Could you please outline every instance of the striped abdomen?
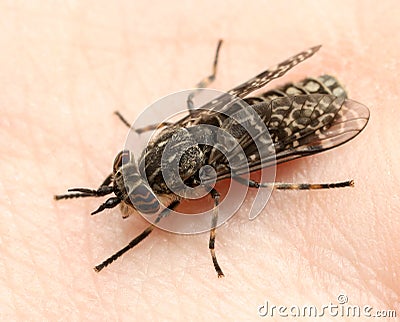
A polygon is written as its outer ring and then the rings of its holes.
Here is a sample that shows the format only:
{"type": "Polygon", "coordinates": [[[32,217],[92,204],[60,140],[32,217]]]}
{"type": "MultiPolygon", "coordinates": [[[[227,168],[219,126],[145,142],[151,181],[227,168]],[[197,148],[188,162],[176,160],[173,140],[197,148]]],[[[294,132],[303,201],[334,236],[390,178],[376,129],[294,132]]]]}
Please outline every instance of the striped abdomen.
{"type": "Polygon", "coordinates": [[[343,86],[339,83],[335,77],[328,75],[321,75],[320,77],[314,78],[309,77],[295,83],[288,83],[275,89],[270,90],[259,95],[258,96],[250,97],[244,99],[249,105],[253,105],[257,103],[264,102],[269,102],[280,97],[300,95],[315,94],[327,94],[332,95],[343,98],[347,98],[347,94],[343,86]]]}

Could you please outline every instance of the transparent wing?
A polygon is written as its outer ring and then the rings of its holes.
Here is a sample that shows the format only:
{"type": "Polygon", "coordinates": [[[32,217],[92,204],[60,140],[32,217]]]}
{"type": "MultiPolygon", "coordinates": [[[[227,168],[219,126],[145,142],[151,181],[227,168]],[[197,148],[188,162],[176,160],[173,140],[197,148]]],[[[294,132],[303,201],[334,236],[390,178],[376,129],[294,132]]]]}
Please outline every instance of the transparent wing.
{"type": "Polygon", "coordinates": [[[244,83],[234,88],[228,92],[228,94],[242,98],[246,96],[252,92],[263,87],[271,81],[284,75],[288,71],[295,66],[313,55],[322,47],[320,46],[310,47],[309,49],[298,54],[263,72],[244,83]]]}
{"type": "MultiPolygon", "coordinates": [[[[264,145],[264,150],[260,153],[253,139],[247,134],[241,133],[239,141],[247,157],[249,171],[255,171],[268,166],[285,162],[301,157],[318,153],[338,146],[347,142],[359,134],[365,127],[369,119],[369,109],[362,104],[352,100],[338,97],[331,95],[313,94],[309,95],[291,96],[275,99],[269,104],[261,104],[252,106],[264,122],[270,133],[272,142],[268,145],[264,145]],[[275,149],[275,158],[272,154],[275,149]]],[[[224,164],[223,155],[213,161],[217,168],[218,179],[223,179],[230,176],[230,169],[226,166],[216,166],[220,164],[224,164]]],[[[243,171],[248,168],[244,164],[243,171]]],[[[241,174],[240,170],[235,172],[241,174]]]]}

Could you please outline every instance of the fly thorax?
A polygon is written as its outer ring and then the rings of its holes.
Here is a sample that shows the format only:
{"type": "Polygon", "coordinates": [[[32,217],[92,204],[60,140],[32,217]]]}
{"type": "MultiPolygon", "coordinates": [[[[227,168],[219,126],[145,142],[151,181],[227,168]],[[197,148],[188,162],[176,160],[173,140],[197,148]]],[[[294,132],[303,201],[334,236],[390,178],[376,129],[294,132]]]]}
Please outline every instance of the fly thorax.
{"type": "Polygon", "coordinates": [[[182,180],[185,180],[190,177],[196,174],[199,170],[204,164],[205,160],[205,156],[199,142],[203,142],[198,137],[207,134],[202,131],[196,131],[196,128],[190,128],[184,129],[182,128],[173,135],[169,144],[169,153],[171,156],[172,164],[178,165],[179,173],[182,180]]]}
{"type": "Polygon", "coordinates": [[[161,159],[161,164],[162,184],[166,185],[170,191],[179,194],[186,189],[186,180],[190,179],[197,176],[198,172],[204,164],[206,158],[201,146],[197,141],[195,136],[188,129],[180,128],[173,134],[163,148],[161,159]]]}

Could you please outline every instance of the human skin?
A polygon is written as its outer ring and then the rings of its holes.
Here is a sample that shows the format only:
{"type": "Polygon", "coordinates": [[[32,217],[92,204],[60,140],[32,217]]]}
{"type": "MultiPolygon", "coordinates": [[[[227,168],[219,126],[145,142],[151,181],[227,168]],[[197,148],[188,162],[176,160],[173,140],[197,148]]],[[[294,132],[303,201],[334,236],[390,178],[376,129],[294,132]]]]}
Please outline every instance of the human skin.
{"type": "MultiPolygon", "coordinates": [[[[373,1],[297,2],[283,3],[276,1],[224,4],[189,2],[154,3],[106,2],[56,3],[43,1],[32,4],[1,4],[1,85],[0,152],[2,201],[0,212],[0,314],[1,320],[254,320],[258,318],[257,308],[268,300],[271,305],[336,305],[338,294],[346,294],[351,305],[369,305],[376,309],[395,309],[400,314],[399,204],[399,138],[397,124],[400,75],[398,3],[386,0],[378,5],[373,1]],[[227,223],[217,231],[216,251],[226,277],[218,280],[209,255],[207,234],[187,236],[156,230],[137,247],[97,275],[91,268],[128,243],[148,225],[139,215],[123,220],[118,208],[91,217],[90,212],[97,208],[104,198],[54,201],[52,196],[77,186],[96,188],[110,172],[115,155],[123,146],[127,130],[113,114],[117,108],[131,121],[147,106],[160,97],[192,86],[210,72],[214,49],[219,38],[224,38],[217,79],[212,87],[226,91],[265,69],[310,46],[324,44],[320,52],[272,85],[327,73],[335,75],[345,84],[350,97],[370,107],[371,119],[365,130],[355,140],[328,152],[278,166],[277,182],[332,182],[355,179],[355,187],[325,191],[275,191],[262,214],[252,221],[248,220],[249,202],[227,223]]],[[[323,320],[338,320],[328,315],[323,320]]]]}

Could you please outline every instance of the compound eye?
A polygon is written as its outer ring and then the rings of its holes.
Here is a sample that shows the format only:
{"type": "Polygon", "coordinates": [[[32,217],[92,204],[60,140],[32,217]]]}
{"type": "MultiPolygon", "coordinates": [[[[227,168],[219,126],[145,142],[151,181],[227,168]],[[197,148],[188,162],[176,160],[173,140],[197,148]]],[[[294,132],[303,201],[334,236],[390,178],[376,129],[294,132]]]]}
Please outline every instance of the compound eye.
{"type": "Polygon", "coordinates": [[[120,152],[119,152],[114,161],[114,167],[113,165],[114,173],[118,171],[122,166],[127,164],[131,162],[132,159],[133,161],[133,156],[131,152],[128,150],[124,150],[120,152]]]}
{"type": "Polygon", "coordinates": [[[129,197],[133,205],[137,210],[143,214],[147,214],[149,215],[157,213],[160,209],[160,205],[158,200],[151,189],[144,184],[141,184],[133,190],[129,197]]]}

